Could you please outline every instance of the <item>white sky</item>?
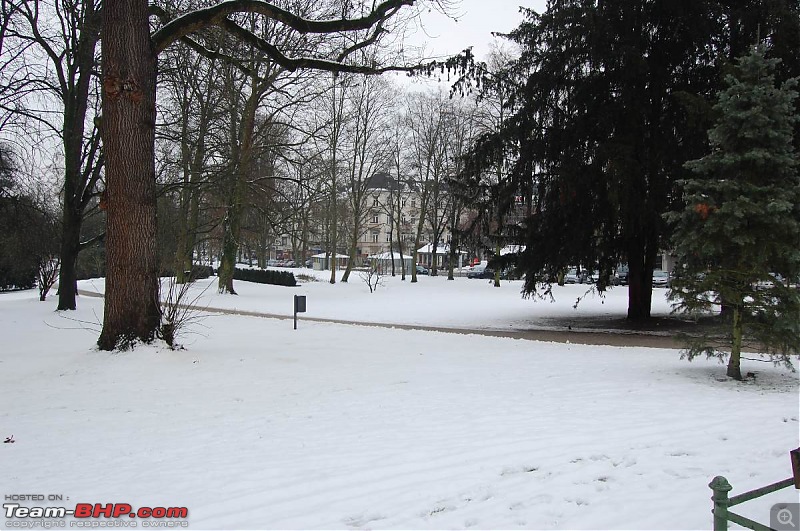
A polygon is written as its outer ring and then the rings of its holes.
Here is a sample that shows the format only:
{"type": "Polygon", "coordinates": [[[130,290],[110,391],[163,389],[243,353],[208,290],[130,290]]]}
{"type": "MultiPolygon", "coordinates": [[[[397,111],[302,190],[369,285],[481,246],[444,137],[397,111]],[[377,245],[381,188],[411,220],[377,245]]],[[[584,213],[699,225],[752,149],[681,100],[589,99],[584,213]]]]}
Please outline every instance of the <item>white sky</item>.
{"type": "Polygon", "coordinates": [[[490,44],[494,39],[490,32],[507,32],[517,27],[522,20],[522,16],[519,12],[520,5],[542,13],[546,4],[546,0],[461,0],[460,5],[453,10],[459,15],[457,22],[435,11],[431,11],[422,15],[424,29],[409,37],[408,43],[417,46],[425,45],[428,53],[438,56],[450,56],[458,53],[468,46],[473,46],[473,50],[478,60],[485,60],[490,44]]]}

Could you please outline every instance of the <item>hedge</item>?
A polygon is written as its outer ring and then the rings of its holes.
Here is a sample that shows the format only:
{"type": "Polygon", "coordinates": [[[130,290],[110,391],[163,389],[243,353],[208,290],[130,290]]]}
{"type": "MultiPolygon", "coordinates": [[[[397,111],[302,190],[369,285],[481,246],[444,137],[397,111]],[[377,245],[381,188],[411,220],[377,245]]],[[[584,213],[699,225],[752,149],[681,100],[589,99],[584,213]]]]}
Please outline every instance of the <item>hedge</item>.
{"type": "Polygon", "coordinates": [[[272,270],[244,269],[235,268],[233,278],[239,280],[265,284],[295,287],[297,283],[293,273],[289,272],[272,270]]]}

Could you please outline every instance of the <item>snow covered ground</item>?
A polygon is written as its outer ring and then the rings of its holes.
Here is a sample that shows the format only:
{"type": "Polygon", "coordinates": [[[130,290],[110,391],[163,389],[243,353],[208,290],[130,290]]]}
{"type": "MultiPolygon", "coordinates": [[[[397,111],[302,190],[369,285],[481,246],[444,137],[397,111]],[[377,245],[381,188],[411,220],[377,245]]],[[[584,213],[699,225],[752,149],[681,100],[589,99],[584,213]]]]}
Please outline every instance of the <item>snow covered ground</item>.
{"type": "MultiPolygon", "coordinates": [[[[758,372],[755,381],[729,382],[717,361],[683,361],[677,350],[588,346],[303,321],[294,331],[290,321],[237,315],[207,314],[194,323],[179,352],[152,345],[113,355],[95,350],[103,299],[82,296],[77,312],[54,313],[54,299],[40,304],[32,291],[0,294],[0,437],[14,436],[15,444],[0,444],[0,494],[62,494],[67,503],[127,503],[136,506],[188,507],[191,529],[508,528],[559,529],[707,529],[711,526],[709,481],[716,475],[727,476],[737,494],[791,476],[788,451],[798,446],[798,375],[765,363],[745,362],[745,370],[758,372]]],[[[203,306],[291,315],[293,294],[308,295],[308,316],[360,321],[499,329],[540,325],[555,315],[563,319],[624,316],[625,289],[612,289],[604,298],[590,297],[573,310],[581,286],[557,288],[555,303],[520,299],[518,282],[494,289],[486,281],[421,277],[417,285],[389,278],[373,295],[356,275],[349,284],[314,282],[290,289],[237,282],[238,297],[216,295],[213,285],[196,299],[203,306]]],[[[740,513],[768,525],[771,504],[798,501],[797,491],[787,490],[739,506],[740,513]]],[[[656,290],[655,314],[669,313],[663,290],[656,290]]],[[[82,282],[81,289],[103,291],[102,280],[82,282]]],[[[212,280],[197,283],[195,295],[212,280]]]]}

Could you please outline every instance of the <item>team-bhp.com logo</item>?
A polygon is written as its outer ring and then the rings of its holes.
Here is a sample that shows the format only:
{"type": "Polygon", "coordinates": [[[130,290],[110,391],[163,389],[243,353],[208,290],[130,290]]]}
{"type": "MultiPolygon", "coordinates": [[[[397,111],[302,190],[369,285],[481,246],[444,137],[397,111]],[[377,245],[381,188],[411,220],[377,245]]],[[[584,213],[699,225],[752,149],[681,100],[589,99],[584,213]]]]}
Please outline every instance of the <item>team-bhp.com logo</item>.
{"type": "Polygon", "coordinates": [[[66,527],[65,517],[72,517],[79,520],[70,521],[70,527],[137,527],[136,522],[130,519],[141,519],[141,527],[188,527],[188,507],[142,507],[135,509],[128,503],[112,503],[100,504],[78,503],[72,508],[61,506],[42,507],[36,506],[23,506],[18,503],[4,503],[3,507],[6,519],[15,519],[6,521],[6,527],[30,528],[35,527],[66,527]],[[28,519],[39,519],[48,521],[50,525],[36,525],[28,519]],[[96,520],[101,518],[118,519],[110,522],[96,520]],[[62,519],[59,523],[52,519],[62,519]],[[128,522],[123,523],[126,518],[128,522]]]}

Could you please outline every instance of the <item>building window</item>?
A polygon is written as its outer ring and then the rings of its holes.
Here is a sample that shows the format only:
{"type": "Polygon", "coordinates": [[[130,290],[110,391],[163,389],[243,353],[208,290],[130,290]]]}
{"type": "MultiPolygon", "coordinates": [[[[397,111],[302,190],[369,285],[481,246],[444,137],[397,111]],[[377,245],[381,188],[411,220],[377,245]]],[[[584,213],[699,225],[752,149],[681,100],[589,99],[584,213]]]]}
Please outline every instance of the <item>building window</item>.
{"type": "Polygon", "coordinates": [[[288,242],[288,241],[287,237],[282,237],[281,240],[281,244],[282,246],[286,246],[288,242]]]}
{"type": "Polygon", "coordinates": [[[375,213],[373,213],[372,216],[372,223],[376,224],[379,223],[379,214],[375,213]]]}
{"type": "Polygon", "coordinates": [[[379,206],[379,198],[376,196],[373,201],[373,206],[375,207],[379,206]]]}
{"type": "Polygon", "coordinates": [[[413,198],[411,200],[411,207],[416,207],[416,200],[417,199],[413,198]]]}
{"type": "Polygon", "coordinates": [[[379,232],[375,231],[374,231],[372,233],[372,241],[373,243],[377,243],[379,239],[379,232]]]}
{"type": "Polygon", "coordinates": [[[389,233],[386,234],[386,239],[384,240],[388,243],[391,243],[391,234],[389,233]]]}

